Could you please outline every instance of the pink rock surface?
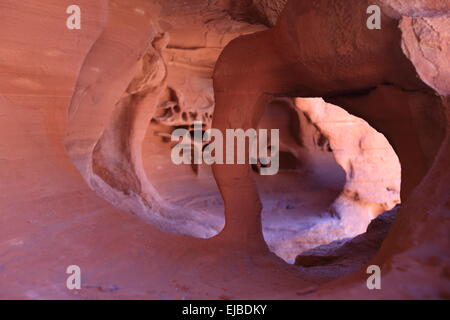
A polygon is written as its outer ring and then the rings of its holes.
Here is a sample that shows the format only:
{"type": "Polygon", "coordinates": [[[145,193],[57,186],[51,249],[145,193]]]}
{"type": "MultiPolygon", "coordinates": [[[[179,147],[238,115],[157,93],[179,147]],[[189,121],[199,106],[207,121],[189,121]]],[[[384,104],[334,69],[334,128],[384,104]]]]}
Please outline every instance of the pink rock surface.
{"type": "Polygon", "coordinates": [[[0,277],[0,299],[189,299],[444,298],[450,297],[448,225],[450,172],[449,107],[448,3],[444,1],[405,1],[383,0],[382,32],[368,31],[365,25],[367,2],[329,1],[288,1],[283,12],[284,1],[214,1],[78,0],[82,13],[82,30],[66,29],[67,2],[54,0],[43,2],[6,0],[0,3],[0,277]],[[279,175],[268,179],[258,176],[249,165],[215,165],[211,167],[175,167],[168,159],[171,145],[163,141],[176,126],[190,127],[195,119],[223,131],[229,128],[281,128],[282,171],[279,175]],[[383,291],[367,291],[364,264],[373,251],[348,265],[351,274],[319,269],[306,270],[286,264],[303,251],[363,232],[371,219],[398,203],[400,191],[402,204],[392,228],[371,263],[383,267],[383,291]],[[66,290],[66,267],[75,264],[83,268],[82,290],[66,290]]]}

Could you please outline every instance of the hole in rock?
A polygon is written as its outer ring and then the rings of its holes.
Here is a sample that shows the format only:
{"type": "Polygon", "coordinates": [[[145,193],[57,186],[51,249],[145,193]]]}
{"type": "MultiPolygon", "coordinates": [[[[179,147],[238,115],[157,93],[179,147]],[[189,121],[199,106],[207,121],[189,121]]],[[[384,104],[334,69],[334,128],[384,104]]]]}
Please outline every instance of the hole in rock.
{"type": "Polygon", "coordinates": [[[260,122],[261,128],[280,128],[280,172],[273,176],[263,176],[255,175],[263,205],[263,221],[264,237],[271,250],[286,261],[293,263],[299,254],[322,245],[354,237],[365,232],[371,221],[382,213],[395,207],[400,201],[400,192],[401,170],[398,157],[386,138],[363,120],[348,113],[340,107],[330,104],[319,98],[277,99],[268,106],[260,122]]]}
{"type": "MultiPolygon", "coordinates": [[[[268,105],[259,125],[259,129],[280,129],[280,168],[278,174],[271,176],[259,176],[257,165],[253,166],[254,176],[263,206],[262,222],[265,239],[272,251],[289,263],[293,263],[299,254],[313,248],[339,240],[350,238],[365,232],[371,220],[399,203],[400,181],[400,165],[397,156],[385,137],[362,120],[349,114],[341,108],[325,102],[321,99],[276,99],[268,105]]],[[[202,218],[197,220],[212,228],[211,236],[216,234],[224,227],[223,202],[212,173],[212,168],[207,165],[174,165],[170,156],[174,143],[170,141],[171,132],[177,128],[192,129],[192,123],[187,122],[181,117],[181,122],[173,121],[166,123],[159,121],[151,121],[143,147],[144,167],[150,180],[163,199],[181,211],[202,218]]],[[[192,235],[200,237],[205,235],[192,228],[192,235]]]]}

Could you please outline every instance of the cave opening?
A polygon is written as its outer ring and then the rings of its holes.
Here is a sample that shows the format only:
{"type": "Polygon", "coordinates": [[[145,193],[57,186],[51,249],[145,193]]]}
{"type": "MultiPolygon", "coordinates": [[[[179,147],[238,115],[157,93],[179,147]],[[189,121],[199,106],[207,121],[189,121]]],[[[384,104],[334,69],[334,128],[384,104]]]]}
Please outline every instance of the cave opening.
{"type": "Polygon", "coordinates": [[[0,121],[2,141],[0,215],[4,228],[0,234],[1,297],[24,299],[218,299],[222,300],[313,299],[448,299],[450,295],[449,219],[450,215],[450,60],[450,1],[379,0],[383,30],[367,29],[367,1],[247,0],[122,0],[80,1],[82,31],[66,30],[64,1],[49,0],[36,5],[31,1],[5,1],[2,10],[2,86],[0,121]],[[280,171],[276,176],[260,176],[267,164],[233,166],[173,165],[170,156],[172,130],[191,129],[193,121],[202,121],[207,129],[213,125],[220,129],[257,127],[263,104],[268,106],[258,126],[281,129],[280,171]],[[83,269],[76,290],[66,287],[64,269],[76,265],[83,269]],[[382,290],[368,286],[373,266],[377,267],[382,290]],[[220,185],[227,209],[224,231],[224,205],[216,184],[220,185]],[[332,281],[356,269],[344,279],[332,281]]]}
{"type": "MultiPolygon", "coordinates": [[[[258,165],[253,165],[253,174],[263,206],[262,219],[264,238],[271,251],[292,265],[299,255],[318,247],[332,243],[341,245],[350,239],[365,232],[370,222],[380,214],[395,207],[400,201],[400,164],[397,156],[385,137],[360,118],[351,115],[340,107],[330,104],[319,98],[276,98],[267,106],[259,124],[260,129],[280,129],[280,171],[274,176],[260,176],[258,165]]],[[[200,221],[212,229],[207,235],[192,228],[192,236],[208,238],[218,234],[224,226],[224,205],[209,165],[173,165],[170,155],[174,144],[170,139],[172,131],[182,128],[193,131],[193,121],[199,119],[190,115],[191,123],[183,120],[175,125],[156,121],[158,114],[150,123],[143,149],[144,166],[148,177],[163,199],[182,212],[202,217],[200,221]]],[[[171,112],[184,113],[178,105],[174,105],[171,112]]]]}
{"type": "MultiPolygon", "coordinates": [[[[267,128],[280,127],[280,174],[270,177],[255,175],[260,195],[263,202],[263,221],[264,237],[271,250],[287,262],[307,266],[322,263],[328,259],[318,260],[310,259],[312,255],[337,249],[356,236],[365,233],[370,223],[381,214],[394,208],[400,203],[401,165],[396,153],[385,137],[370,126],[366,121],[350,114],[340,107],[326,102],[320,98],[304,98],[290,99],[282,98],[273,101],[268,105],[259,125],[267,128]],[[308,263],[298,259],[299,253],[308,256],[308,263]]],[[[326,262],[333,263],[332,259],[326,262]]]]}

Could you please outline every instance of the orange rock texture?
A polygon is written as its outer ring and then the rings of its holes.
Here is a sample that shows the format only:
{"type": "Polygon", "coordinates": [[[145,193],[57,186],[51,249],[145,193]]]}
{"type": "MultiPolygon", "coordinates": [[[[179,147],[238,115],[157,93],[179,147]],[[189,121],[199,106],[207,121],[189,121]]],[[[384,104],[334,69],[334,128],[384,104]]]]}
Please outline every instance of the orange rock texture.
{"type": "Polygon", "coordinates": [[[80,11],[80,29],[67,28],[69,1],[3,0],[0,9],[0,299],[322,299],[448,299],[450,295],[450,191],[450,4],[444,0],[333,0],[118,0],[76,1],[80,11]],[[174,164],[171,158],[174,129],[185,129],[195,135],[198,121],[202,132],[214,128],[225,134],[230,129],[279,129],[280,169],[275,176],[260,176],[263,164],[174,164]],[[81,266],[83,277],[81,290],[67,290],[65,269],[71,265],[81,266]],[[367,265],[379,265],[382,271],[382,290],[367,290],[367,265]],[[376,4],[381,8],[381,30],[367,28],[368,6],[376,4]]]}

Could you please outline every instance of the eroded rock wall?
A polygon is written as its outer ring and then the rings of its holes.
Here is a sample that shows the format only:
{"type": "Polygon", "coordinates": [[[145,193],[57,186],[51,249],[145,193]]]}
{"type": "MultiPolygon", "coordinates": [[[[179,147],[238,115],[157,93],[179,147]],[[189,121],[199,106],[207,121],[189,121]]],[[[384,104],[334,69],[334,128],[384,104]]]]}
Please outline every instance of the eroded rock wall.
{"type": "MultiPolygon", "coordinates": [[[[448,69],[446,40],[442,40],[442,47],[437,40],[447,28],[441,26],[448,12],[438,4],[429,6],[432,2],[422,2],[415,12],[414,23],[407,17],[402,18],[402,33],[398,27],[398,18],[389,14],[383,16],[383,32],[371,33],[365,29],[362,16],[354,15],[348,18],[345,2],[320,2],[316,3],[289,1],[275,29],[247,37],[241,37],[225,48],[215,71],[216,115],[215,124],[224,130],[230,127],[251,127],[258,122],[259,107],[267,98],[267,94],[283,95],[322,96],[336,100],[349,94],[354,97],[363,96],[374,89],[389,84],[394,88],[380,88],[386,96],[386,101],[395,101],[397,96],[404,106],[391,107],[389,111],[406,115],[387,124],[391,129],[384,130],[398,151],[401,162],[405,169],[402,174],[404,206],[400,210],[398,218],[375,260],[384,267],[390,280],[395,277],[412,279],[420,273],[420,283],[428,289],[411,292],[416,297],[445,297],[448,289],[448,280],[443,281],[448,263],[448,255],[444,253],[448,245],[441,238],[448,226],[440,225],[440,236],[427,238],[432,241],[433,250],[426,255],[436,263],[423,262],[414,255],[421,251],[417,235],[421,231],[412,231],[413,224],[427,234],[439,217],[445,220],[449,212],[445,206],[449,195],[438,186],[448,183],[445,173],[439,178],[436,173],[445,170],[448,145],[448,109],[445,89],[447,77],[441,77],[448,69]],[[423,109],[427,104],[436,125],[429,131],[417,119],[418,109],[423,109]],[[420,15],[430,15],[428,8],[433,8],[437,29],[432,31],[429,19],[421,20],[420,15]],[[434,202],[424,201],[423,194],[432,194],[431,182],[434,178],[440,194],[433,193],[434,202]],[[432,91],[425,87],[425,82],[444,97],[434,100],[432,91]],[[245,54],[255,47],[259,54],[251,59],[245,54]],[[294,81],[289,75],[297,72],[305,76],[294,81]],[[237,102],[243,90],[250,94],[241,100],[241,106],[237,102]],[[242,119],[238,115],[244,109],[251,114],[242,119]],[[313,33],[302,33],[309,26],[314,25],[313,33]],[[249,66],[244,73],[237,61],[249,66]],[[411,28],[416,36],[414,40],[407,35],[411,28]],[[402,40],[405,54],[398,49],[402,40]],[[432,141],[432,145],[422,146],[424,141],[432,141]],[[433,152],[437,158],[433,162],[429,160],[433,152]],[[417,82],[416,71],[424,82],[417,82]],[[407,272],[400,277],[397,269],[407,272]],[[274,42],[276,49],[268,49],[274,42]],[[435,272],[429,273],[430,267],[434,268],[435,272]],[[320,43],[311,39],[321,39],[320,43]],[[425,62],[426,57],[432,60],[425,62]]],[[[217,182],[224,186],[222,192],[230,221],[238,220],[240,196],[227,187],[232,180],[245,188],[254,205],[245,207],[248,212],[248,223],[239,217],[239,223],[247,223],[247,227],[234,228],[240,232],[247,232],[254,241],[258,242],[257,223],[259,207],[257,194],[246,176],[246,168],[228,167],[234,173],[230,176],[226,175],[227,169],[216,167],[217,182]]],[[[361,104],[359,116],[377,124],[377,117],[385,116],[380,111],[361,104]]],[[[389,286],[387,297],[404,294],[416,284],[395,292],[395,280],[389,286]]],[[[362,273],[352,292],[356,297],[363,289],[362,273]]],[[[352,10],[361,14],[366,10],[368,3],[361,1],[352,10]]]]}
{"type": "MultiPolygon", "coordinates": [[[[66,6],[62,1],[5,1],[0,4],[0,69],[1,195],[0,270],[2,282],[0,298],[78,298],[66,291],[64,268],[76,261],[84,266],[89,284],[79,298],[111,298],[111,287],[123,298],[194,298],[215,297],[238,298],[447,298],[449,294],[448,262],[449,172],[450,154],[449,119],[448,1],[379,1],[390,8],[383,10],[383,32],[368,34],[364,24],[366,0],[354,5],[347,1],[323,2],[311,9],[311,1],[288,1],[286,11],[281,11],[284,1],[247,1],[238,3],[226,1],[78,1],[83,11],[83,27],[78,32],[65,28],[66,6]],[[118,208],[131,212],[167,231],[206,237],[219,231],[214,218],[177,208],[163,200],[144,169],[142,147],[151,120],[168,134],[173,126],[190,126],[198,118],[220,129],[257,127],[264,106],[273,102],[273,95],[305,98],[321,96],[366,121],[387,138],[399,156],[402,167],[402,206],[391,230],[376,257],[370,262],[383,267],[383,291],[367,292],[365,268],[320,290],[317,285],[334,277],[311,277],[288,268],[268,252],[262,233],[260,195],[252,179],[252,168],[239,166],[215,167],[215,175],[225,201],[226,226],[220,236],[206,241],[168,234],[124,215],[118,208]],[[89,188],[113,205],[101,201],[89,188]],[[211,79],[213,75],[215,92],[213,96],[211,79]]],[[[360,154],[334,154],[347,173],[368,175],[368,171],[351,169],[351,162],[359,156],[370,162],[360,144],[337,135],[331,122],[328,140],[332,149],[353,148],[360,154]]],[[[349,177],[346,189],[355,201],[369,200],[382,206],[398,199],[379,199],[349,177]]],[[[300,141],[284,140],[284,150],[295,154],[300,141]]],[[[376,137],[370,147],[379,148],[376,137]]],[[[383,179],[375,185],[386,188],[383,179]]]]}

